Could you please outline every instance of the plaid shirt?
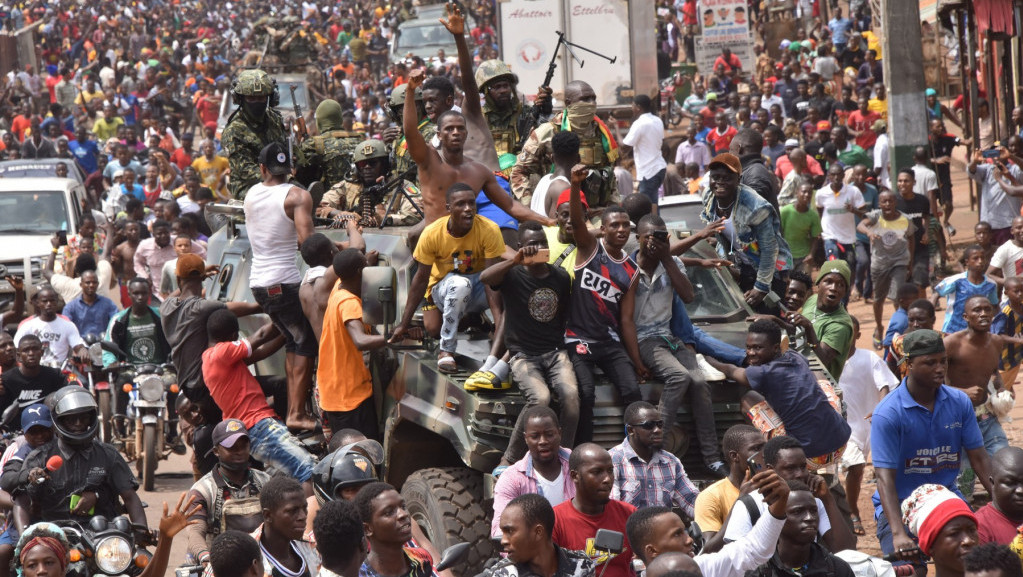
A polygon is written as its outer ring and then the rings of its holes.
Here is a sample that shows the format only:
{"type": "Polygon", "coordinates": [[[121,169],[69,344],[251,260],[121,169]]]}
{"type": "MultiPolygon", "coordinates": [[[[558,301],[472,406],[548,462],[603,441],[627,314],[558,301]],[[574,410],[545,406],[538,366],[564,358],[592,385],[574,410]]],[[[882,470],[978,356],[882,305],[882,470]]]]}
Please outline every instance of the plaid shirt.
{"type": "Polygon", "coordinates": [[[656,451],[649,462],[645,462],[636,454],[627,437],[621,444],[612,448],[610,452],[615,469],[615,480],[610,499],[620,500],[631,504],[638,508],[653,506],[679,507],[691,519],[694,515],[694,506],[699,492],[688,478],[680,461],[675,455],[662,450],[656,451]]]}

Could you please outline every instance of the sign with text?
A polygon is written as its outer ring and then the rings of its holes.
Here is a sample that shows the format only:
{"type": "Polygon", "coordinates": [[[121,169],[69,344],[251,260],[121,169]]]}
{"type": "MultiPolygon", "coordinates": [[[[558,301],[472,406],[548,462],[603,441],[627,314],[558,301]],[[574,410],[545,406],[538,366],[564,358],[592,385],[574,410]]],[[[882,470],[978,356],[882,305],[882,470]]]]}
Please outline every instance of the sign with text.
{"type": "Polygon", "coordinates": [[[700,14],[701,34],[695,38],[696,61],[699,72],[705,75],[713,74],[713,63],[721,53],[721,49],[727,47],[739,58],[744,73],[748,73],[755,65],[753,50],[753,40],[750,34],[746,0],[701,0],[700,5],[700,14]]]}
{"type": "Polygon", "coordinates": [[[573,48],[574,54],[585,64],[581,66],[576,60],[571,62],[571,78],[587,81],[596,92],[598,105],[631,104],[633,95],[631,63],[631,37],[625,31],[629,30],[629,3],[625,0],[569,0],[567,9],[568,29],[572,40],[586,48],[615,59],[614,63],[579,48],[573,48]]]}
{"type": "MultiPolygon", "coordinates": [[[[501,30],[504,60],[518,77],[518,89],[530,101],[535,98],[538,87],[543,83],[550,61],[558,42],[557,30],[564,30],[563,14],[558,2],[553,0],[508,0],[500,3],[501,30]]],[[[551,84],[554,91],[562,91],[564,86],[565,70],[561,57],[551,84]]]]}

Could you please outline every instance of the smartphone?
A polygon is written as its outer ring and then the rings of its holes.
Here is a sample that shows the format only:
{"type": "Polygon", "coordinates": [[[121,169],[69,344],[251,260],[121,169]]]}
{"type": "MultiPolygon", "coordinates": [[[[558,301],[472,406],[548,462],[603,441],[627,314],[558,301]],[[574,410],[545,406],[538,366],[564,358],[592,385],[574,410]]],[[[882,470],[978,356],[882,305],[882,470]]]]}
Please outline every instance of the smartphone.
{"type": "Polygon", "coordinates": [[[526,264],[541,264],[549,262],[549,257],[550,251],[546,248],[543,249],[539,249],[535,255],[531,256],[525,256],[523,263],[526,264]]]}
{"type": "Polygon", "coordinates": [[[982,151],[982,157],[988,159],[993,159],[1001,157],[1001,151],[995,147],[994,149],[990,149],[982,151]]]}
{"type": "MultiPolygon", "coordinates": [[[[69,510],[73,511],[78,505],[81,499],[80,495],[75,494],[70,496],[70,503],[69,510]]],[[[94,507],[88,511],[88,515],[93,515],[95,511],[95,507],[94,507]]]]}
{"type": "Polygon", "coordinates": [[[748,457],[747,462],[751,478],[760,472],[764,470],[765,467],[762,452],[758,452],[748,457]]]}
{"type": "Polygon", "coordinates": [[[58,242],[59,246],[68,246],[67,230],[61,230],[57,232],[58,242]]]}
{"type": "Polygon", "coordinates": [[[667,242],[669,238],[670,233],[665,230],[657,230],[652,232],[652,235],[657,239],[661,241],[667,242]]]}

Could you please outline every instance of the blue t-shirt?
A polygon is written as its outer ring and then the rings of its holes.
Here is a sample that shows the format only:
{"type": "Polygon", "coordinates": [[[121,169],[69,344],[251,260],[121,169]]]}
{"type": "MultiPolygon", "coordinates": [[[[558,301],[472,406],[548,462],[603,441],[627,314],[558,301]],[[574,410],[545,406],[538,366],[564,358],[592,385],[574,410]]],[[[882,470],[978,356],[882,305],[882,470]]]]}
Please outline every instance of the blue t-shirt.
{"type": "Polygon", "coordinates": [[[904,333],[908,327],[908,319],[907,310],[898,307],[890,319],[883,341],[883,345],[886,349],[891,347],[893,340],[896,336],[904,333]]]}
{"type": "Polygon", "coordinates": [[[88,175],[96,171],[98,167],[97,158],[99,151],[98,145],[95,141],[87,140],[84,143],[76,140],[69,142],[69,149],[75,157],[78,162],[88,175]]]}
{"type": "Polygon", "coordinates": [[[784,423],[786,434],[799,441],[808,457],[814,457],[826,455],[844,446],[850,437],[851,429],[843,417],[832,407],[805,359],[801,355],[790,349],[772,361],[763,365],[748,367],[745,372],[751,388],[762,394],[784,423]]]}
{"type": "Polygon", "coordinates": [[[943,279],[934,289],[937,294],[946,297],[947,303],[942,330],[947,335],[967,328],[967,324],[963,316],[966,302],[969,298],[978,295],[987,297],[992,304],[997,306],[998,302],[997,291],[997,285],[985,276],[981,284],[974,284],[968,280],[967,273],[963,272],[943,279]]]}
{"type": "MultiPolygon", "coordinates": [[[[872,415],[870,440],[874,468],[894,469],[896,492],[900,503],[922,484],[931,483],[943,485],[961,497],[955,481],[960,469],[960,451],[983,448],[984,444],[971,401],[967,395],[960,390],[943,385],[937,392],[933,412],[926,409],[912,397],[904,378],[902,383],[878,404],[872,415]]],[[[880,506],[880,495],[876,491],[872,500],[876,508],[880,506]]]]}
{"type": "Polygon", "coordinates": [[[91,334],[104,335],[110,320],[118,311],[117,307],[113,301],[101,295],[97,295],[97,300],[91,307],[85,303],[80,295],[66,304],[63,314],[75,324],[81,335],[91,334]]]}
{"type": "Polygon", "coordinates": [[[133,187],[129,190],[124,184],[120,185],[123,193],[126,195],[130,195],[143,202],[145,201],[145,195],[144,188],[140,185],[136,183],[131,186],[133,187]]]}
{"type": "Polygon", "coordinates": [[[828,27],[832,33],[832,39],[834,44],[846,44],[848,41],[848,36],[853,24],[851,20],[847,18],[838,19],[837,17],[828,22],[828,27]]]}
{"type": "MultiPolygon", "coordinates": [[[[504,211],[492,203],[482,190],[477,195],[477,214],[486,218],[494,222],[502,229],[518,230],[518,222],[504,211]]],[[[497,181],[508,194],[511,195],[509,182],[503,176],[495,175],[497,181]]]]}

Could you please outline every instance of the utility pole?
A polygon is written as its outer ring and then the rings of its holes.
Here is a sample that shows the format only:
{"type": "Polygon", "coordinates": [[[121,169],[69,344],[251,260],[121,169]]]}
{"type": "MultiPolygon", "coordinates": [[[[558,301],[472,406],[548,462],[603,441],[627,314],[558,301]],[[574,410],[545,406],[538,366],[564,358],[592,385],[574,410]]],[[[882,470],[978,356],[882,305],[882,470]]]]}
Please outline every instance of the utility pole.
{"type": "Polygon", "coordinates": [[[899,169],[912,166],[913,150],[918,146],[926,146],[928,142],[927,120],[925,105],[925,89],[919,7],[917,0],[881,0],[882,19],[884,34],[884,57],[883,61],[885,84],[888,91],[888,131],[890,139],[891,175],[895,175],[899,169]]]}

